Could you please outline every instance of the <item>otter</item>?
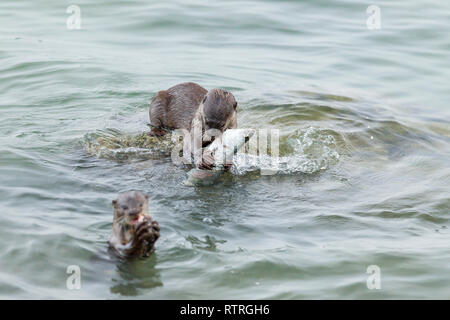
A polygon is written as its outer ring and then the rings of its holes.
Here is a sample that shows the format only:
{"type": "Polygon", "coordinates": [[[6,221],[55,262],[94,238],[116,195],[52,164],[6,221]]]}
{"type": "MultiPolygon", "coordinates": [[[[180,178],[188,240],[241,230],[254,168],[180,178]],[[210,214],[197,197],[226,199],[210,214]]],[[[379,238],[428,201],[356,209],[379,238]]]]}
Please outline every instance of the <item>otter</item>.
{"type": "Polygon", "coordinates": [[[149,214],[148,195],[138,191],[131,191],[119,194],[118,198],[112,201],[114,208],[114,215],[112,233],[109,242],[109,246],[113,252],[122,257],[147,257],[153,252],[155,243],[158,239],[160,235],[160,228],[158,222],[154,220],[149,214]]]}
{"type": "MultiPolygon", "coordinates": [[[[151,131],[148,133],[153,136],[161,136],[174,129],[184,129],[190,132],[190,136],[194,137],[194,129],[202,134],[200,147],[196,141],[192,142],[195,151],[209,145],[214,139],[205,139],[205,133],[214,129],[223,132],[227,129],[232,129],[237,127],[237,103],[234,97],[230,92],[220,89],[212,89],[208,91],[196,83],[189,82],[182,83],[163,91],[159,91],[151,100],[149,114],[151,131]]],[[[212,159],[206,157],[199,166],[206,169],[210,169],[212,165],[212,159]]]]}
{"type": "Polygon", "coordinates": [[[159,91],[151,100],[149,113],[151,130],[150,134],[156,136],[164,135],[168,130],[179,129],[185,129],[190,131],[192,127],[192,122],[196,115],[200,117],[205,125],[203,130],[216,129],[223,131],[229,128],[237,128],[237,119],[236,115],[237,103],[234,97],[230,92],[220,89],[213,89],[208,91],[196,83],[188,82],[179,84],[163,91],[159,91]]]}

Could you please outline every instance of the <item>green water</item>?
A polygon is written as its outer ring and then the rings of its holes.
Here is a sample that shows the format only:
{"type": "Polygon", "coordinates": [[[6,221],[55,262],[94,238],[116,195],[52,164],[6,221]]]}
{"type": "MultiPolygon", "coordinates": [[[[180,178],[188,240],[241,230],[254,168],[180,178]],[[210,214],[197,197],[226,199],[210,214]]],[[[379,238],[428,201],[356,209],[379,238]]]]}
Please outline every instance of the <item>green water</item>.
{"type": "Polygon", "coordinates": [[[450,298],[450,189],[450,3],[446,1],[242,1],[103,1],[5,1],[0,1],[0,212],[0,298],[86,298],[191,299],[214,298],[261,299],[450,298]],[[257,168],[238,164],[215,186],[204,188],[184,187],[186,169],[173,165],[170,158],[121,149],[120,157],[95,155],[86,147],[98,137],[137,135],[147,129],[149,100],[158,91],[184,81],[194,81],[209,89],[218,87],[230,90],[239,102],[238,127],[281,129],[281,152],[295,163],[294,170],[271,176],[261,175],[257,168]],[[147,260],[119,262],[106,255],[106,244],[112,225],[112,201],[120,191],[139,189],[149,193],[151,212],[162,227],[155,254],[147,260]],[[373,3],[381,8],[381,30],[368,30],[366,8],[373,3]],[[81,290],[66,289],[67,266],[78,265],[81,270],[81,290]],[[77,4],[81,9],[81,30],[67,30],[68,5],[77,4]],[[369,265],[378,265],[381,271],[381,289],[369,290],[366,284],[369,265]]]}

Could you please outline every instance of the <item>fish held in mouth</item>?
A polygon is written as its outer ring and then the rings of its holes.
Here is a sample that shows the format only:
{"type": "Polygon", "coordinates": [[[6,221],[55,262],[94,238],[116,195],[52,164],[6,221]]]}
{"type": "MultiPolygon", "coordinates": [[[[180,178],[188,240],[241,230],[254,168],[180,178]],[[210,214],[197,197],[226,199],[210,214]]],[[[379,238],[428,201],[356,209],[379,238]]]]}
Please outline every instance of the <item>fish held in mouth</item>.
{"type": "Polygon", "coordinates": [[[206,186],[214,184],[223,174],[226,170],[226,166],[232,164],[233,157],[242,146],[246,144],[256,131],[255,129],[228,129],[223,133],[221,137],[217,137],[204,151],[204,155],[205,155],[213,159],[213,168],[210,170],[195,168],[191,170],[187,173],[188,178],[184,181],[184,185],[189,186],[206,186]]]}
{"type": "Polygon", "coordinates": [[[138,215],[132,216],[129,221],[129,222],[131,225],[135,225],[142,222],[144,219],[144,215],[140,214],[138,215]]]}

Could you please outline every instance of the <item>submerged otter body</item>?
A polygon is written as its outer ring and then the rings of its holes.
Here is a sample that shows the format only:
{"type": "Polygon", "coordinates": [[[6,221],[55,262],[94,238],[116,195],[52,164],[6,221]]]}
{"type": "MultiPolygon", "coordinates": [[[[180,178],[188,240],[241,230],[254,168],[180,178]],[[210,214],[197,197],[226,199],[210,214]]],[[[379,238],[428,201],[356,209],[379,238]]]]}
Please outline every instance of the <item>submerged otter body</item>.
{"type": "Polygon", "coordinates": [[[191,131],[193,124],[193,120],[197,117],[204,123],[203,130],[216,129],[223,131],[229,128],[236,128],[237,124],[236,111],[237,107],[237,103],[234,97],[230,92],[220,89],[213,89],[208,91],[199,85],[191,82],[179,84],[166,90],[158,92],[152,100],[150,104],[150,111],[149,111],[151,130],[150,134],[155,135],[164,135],[167,129],[184,129],[191,131]]]}
{"type": "Polygon", "coordinates": [[[110,249],[120,256],[125,257],[148,257],[154,249],[154,245],[160,235],[160,229],[159,224],[149,215],[148,196],[138,191],[130,191],[119,195],[117,199],[113,201],[114,211],[114,216],[112,233],[109,242],[110,249]]]}

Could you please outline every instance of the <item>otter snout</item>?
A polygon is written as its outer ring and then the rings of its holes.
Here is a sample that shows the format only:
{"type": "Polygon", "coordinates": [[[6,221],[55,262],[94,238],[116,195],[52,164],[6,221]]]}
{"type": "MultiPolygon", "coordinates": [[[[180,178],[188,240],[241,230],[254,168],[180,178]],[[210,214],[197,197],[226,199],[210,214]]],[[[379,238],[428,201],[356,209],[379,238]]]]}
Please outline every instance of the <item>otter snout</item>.
{"type": "Polygon", "coordinates": [[[142,221],[144,218],[144,214],[139,210],[135,210],[128,213],[128,223],[132,225],[135,225],[142,221]]]}
{"type": "Polygon", "coordinates": [[[135,210],[128,212],[128,215],[131,216],[136,216],[140,214],[141,212],[141,210],[135,210]]]}

